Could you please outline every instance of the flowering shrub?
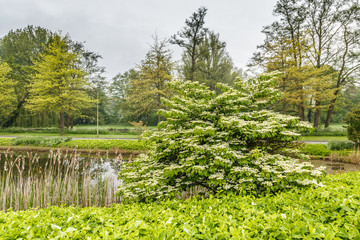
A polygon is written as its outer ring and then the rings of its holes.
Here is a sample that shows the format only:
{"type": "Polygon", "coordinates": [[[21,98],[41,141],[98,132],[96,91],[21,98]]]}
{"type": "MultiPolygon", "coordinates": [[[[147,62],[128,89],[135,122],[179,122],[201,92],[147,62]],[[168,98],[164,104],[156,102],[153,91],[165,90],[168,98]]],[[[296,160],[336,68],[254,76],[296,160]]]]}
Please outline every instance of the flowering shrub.
{"type": "Polygon", "coordinates": [[[295,146],[300,134],[295,132],[311,128],[308,124],[300,121],[297,117],[283,115],[265,109],[282,96],[274,87],[277,76],[273,74],[266,74],[245,82],[238,80],[233,87],[219,84],[223,94],[218,95],[203,85],[196,82],[184,81],[173,81],[169,85],[179,93],[170,100],[163,100],[169,109],[158,112],[168,120],[161,122],[158,126],[161,131],[151,132],[147,138],[155,143],[147,155],[143,155],[131,162],[124,163],[120,176],[124,183],[119,189],[119,194],[126,200],[149,201],[158,198],[178,195],[185,191],[201,190],[207,194],[216,194],[230,192],[255,195],[268,192],[274,193],[288,188],[312,185],[320,186],[319,179],[323,173],[323,168],[314,169],[310,163],[306,162],[301,163],[296,159],[302,155],[292,150],[295,146]]]}

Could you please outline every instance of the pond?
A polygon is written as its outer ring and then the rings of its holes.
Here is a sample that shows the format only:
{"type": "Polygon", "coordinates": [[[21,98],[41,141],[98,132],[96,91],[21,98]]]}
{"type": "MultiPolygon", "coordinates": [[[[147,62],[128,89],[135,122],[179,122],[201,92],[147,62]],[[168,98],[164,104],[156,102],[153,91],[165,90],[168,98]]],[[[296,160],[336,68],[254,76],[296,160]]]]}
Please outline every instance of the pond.
{"type": "Polygon", "coordinates": [[[360,165],[356,164],[346,163],[334,161],[324,160],[310,160],[310,161],[315,167],[324,166],[326,167],[326,172],[329,173],[333,174],[334,173],[341,173],[353,171],[360,171],[360,165]]]}

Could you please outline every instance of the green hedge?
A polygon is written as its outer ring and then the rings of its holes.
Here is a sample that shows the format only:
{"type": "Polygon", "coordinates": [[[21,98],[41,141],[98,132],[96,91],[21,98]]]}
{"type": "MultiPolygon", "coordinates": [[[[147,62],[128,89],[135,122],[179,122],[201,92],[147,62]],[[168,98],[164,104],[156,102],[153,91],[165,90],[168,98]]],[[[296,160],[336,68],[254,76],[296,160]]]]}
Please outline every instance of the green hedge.
{"type": "Polygon", "coordinates": [[[10,146],[12,142],[12,139],[10,138],[0,138],[0,146],[10,146]]]}
{"type": "Polygon", "coordinates": [[[301,135],[304,136],[347,136],[347,132],[345,128],[341,129],[335,129],[327,128],[323,129],[324,128],[320,129],[315,129],[315,130],[311,132],[307,131],[305,132],[301,132],[301,135]]]}
{"type": "Polygon", "coordinates": [[[27,136],[25,137],[19,137],[15,138],[12,140],[12,144],[18,146],[32,146],[51,147],[55,147],[64,142],[68,142],[72,140],[72,138],[70,137],[35,137],[27,136]]]}
{"type": "Polygon", "coordinates": [[[92,140],[94,139],[88,140],[90,139],[82,140],[73,140],[69,142],[65,142],[59,145],[60,146],[68,147],[73,148],[77,147],[80,149],[117,149],[136,150],[145,150],[149,148],[149,143],[148,145],[145,141],[127,140],[105,139],[107,140],[97,139],[92,140]]]}
{"type": "Polygon", "coordinates": [[[325,178],[325,186],[317,189],[293,190],[274,196],[267,196],[262,198],[229,196],[224,198],[210,198],[203,200],[188,200],[184,201],[176,200],[146,204],[115,205],[108,208],[99,208],[49,207],[45,209],[4,213],[0,211],[0,239],[50,239],[54,238],[69,239],[188,239],[329,239],[360,239],[360,176],[358,172],[339,175],[332,175],[325,178]]]}
{"type": "Polygon", "coordinates": [[[130,140],[104,139],[90,139],[72,140],[68,137],[19,137],[14,139],[8,138],[0,138],[0,146],[24,146],[47,147],[63,147],[85,149],[105,149],[103,150],[112,149],[137,150],[145,150],[149,149],[150,144],[144,141],[130,140]]]}
{"type": "Polygon", "coordinates": [[[331,141],[327,143],[329,150],[353,150],[356,146],[354,142],[350,141],[331,141]]]}
{"type": "Polygon", "coordinates": [[[304,146],[300,149],[302,153],[309,155],[316,156],[329,156],[331,152],[326,146],[327,145],[321,144],[305,144],[305,146],[304,146]]]}

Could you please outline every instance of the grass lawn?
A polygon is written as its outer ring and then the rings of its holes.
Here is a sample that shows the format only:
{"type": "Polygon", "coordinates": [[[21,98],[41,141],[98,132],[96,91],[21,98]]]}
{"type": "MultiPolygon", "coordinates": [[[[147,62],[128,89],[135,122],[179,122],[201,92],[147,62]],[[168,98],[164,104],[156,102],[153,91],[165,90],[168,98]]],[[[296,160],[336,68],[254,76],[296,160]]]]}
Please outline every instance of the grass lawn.
{"type": "Polygon", "coordinates": [[[302,141],[347,141],[348,139],[348,137],[346,136],[303,136],[299,139],[302,141]]]}

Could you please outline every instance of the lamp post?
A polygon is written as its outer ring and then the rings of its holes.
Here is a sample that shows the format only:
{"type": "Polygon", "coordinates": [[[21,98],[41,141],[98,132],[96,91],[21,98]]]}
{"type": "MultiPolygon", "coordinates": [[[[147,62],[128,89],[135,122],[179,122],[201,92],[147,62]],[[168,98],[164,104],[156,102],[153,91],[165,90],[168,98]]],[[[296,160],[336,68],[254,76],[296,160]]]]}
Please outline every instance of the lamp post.
{"type": "Polygon", "coordinates": [[[99,107],[99,103],[98,88],[97,91],[97,137],[99,137],[99,123],[98,125],[99,121],[99,112],[98,114],[99,107]]]}

